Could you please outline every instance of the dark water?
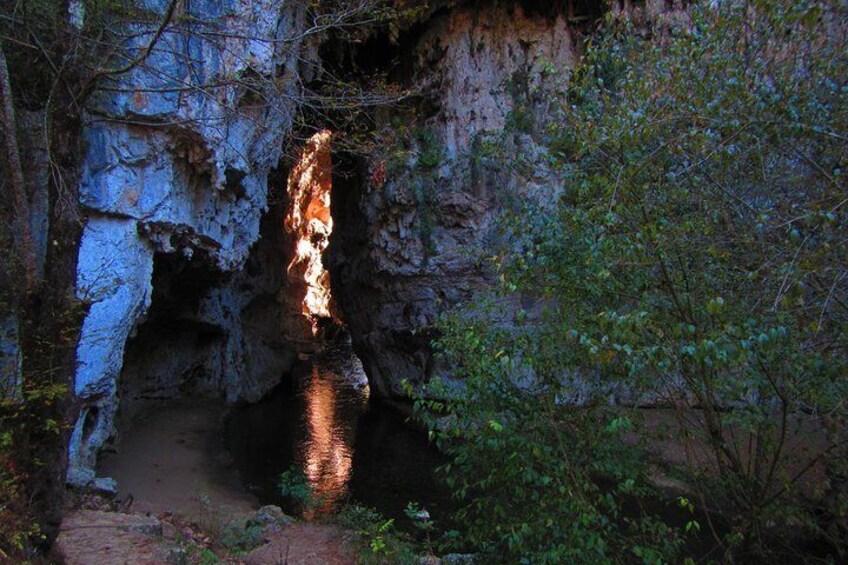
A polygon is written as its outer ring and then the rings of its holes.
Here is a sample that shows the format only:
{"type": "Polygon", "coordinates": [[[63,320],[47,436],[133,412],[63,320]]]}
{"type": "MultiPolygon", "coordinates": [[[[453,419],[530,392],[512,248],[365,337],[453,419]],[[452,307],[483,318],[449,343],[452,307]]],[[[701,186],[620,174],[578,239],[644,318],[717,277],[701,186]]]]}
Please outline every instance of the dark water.
{"type": "Polygon", "coordinates": [[[371,399],[362,366],[349,347],[340,346],[318,356],[295,371],[290,386],[282,386],[267,399],[238,411],[230,418],[227,428],[227,445],[244,482],[264,503],[278,504],[290,512],[296,511],[291,502],[280,496],[277,485],[280,474],[294,466],[308,479],[322,503],[308,518],[330,513],[346,502],[355,502],[375,508],[387,517],[403,518],[403,510],[408,502],[417,502],[426,508],[437,521],[446,516],[450,503],[449,491],[436,480],[434,469],[444,462],[443,456],[428,443],[426,434],[411,427],[398,412],[371,399]]]}

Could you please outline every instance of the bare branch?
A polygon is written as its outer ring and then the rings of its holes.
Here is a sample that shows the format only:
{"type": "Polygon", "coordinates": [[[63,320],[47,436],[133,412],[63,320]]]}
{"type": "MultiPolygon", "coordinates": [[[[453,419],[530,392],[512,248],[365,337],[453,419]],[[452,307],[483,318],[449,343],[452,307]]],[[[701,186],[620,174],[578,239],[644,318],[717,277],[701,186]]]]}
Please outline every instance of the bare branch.
{"type": "Polygon", "coordinates": [[[89,84],[93,84],[97,80],[105,76],[113,76],[127,73],[135,68],[149,57],[157,43],[158,43],[173,17],[177,4],[180,0],[171,0],[160,23],[146,47],[139,56],[131,60],[122,67],[114,69],[102,68],[95,71],[94,76],[90,79],[89,84]]]}

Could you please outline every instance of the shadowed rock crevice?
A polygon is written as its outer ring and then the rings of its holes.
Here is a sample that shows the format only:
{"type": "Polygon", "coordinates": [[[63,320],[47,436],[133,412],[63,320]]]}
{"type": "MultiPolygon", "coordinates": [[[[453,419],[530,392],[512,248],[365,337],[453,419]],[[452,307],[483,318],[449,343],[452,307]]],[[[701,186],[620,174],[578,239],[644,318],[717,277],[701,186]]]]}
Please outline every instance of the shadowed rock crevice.
{"type": "MultiPolygon", "coordinates": [[[[86,217],[80,246],[76,285],[79,297],[90,304],[78,347],[74,392],[82,407],[69,445],[69,482],[81,486],[91,483],[97,452],[116,432],[114,417],[123,393],[128,397],[127,413],[134,413],[133,399],[171,397],[181,388],[213,390],[230,401],[255,400],[275,385],[296,354],[279,336],[280,325],[266,319],[260,302],[280,290],[263,271],[264,281],[243,272],[259,236],[263,212],[268,211],[269,172],[279,164],[283,142],[297,110],[297,96],[302,78],[293,71],[315,57],[304,36],[305,4],[258,1],[246,12],[239,2],[185,4],[187,20],[174,21],[142,63],[109,79],[109,90],[98,91],[88,104],[82,136],[88,146],[81,166],[80,203],[86,217]],[[164,255],[184,274],[174,278],[181,288],[162,292],[164,255]],[[166,314],[164,306],[148,312],[154,298],[167,303],[169,294],[176,300],[187,295],[192,305],[166,314]],[[97,426],[83,443],[85,411],[97,408],[97,426]],[[227,31],[226,37],[198,33],[200,23],[227,31]],[[263,105],[244,97],[246,85],[258,93],[263,105]],[[213,271],[230,274],[216,281],[213,271]],[[133,351],[124,351],[131,334],[133,351]],[[153,383],[139,384],[154,372],[153,383]]],[[[139,23],[124,48],[144,49],[155,23],[139,23]]]]}
{"type": "MultiPolygon", "coordinates": [[[[269,173],[269,209],[261,216],[258,241],[252,246],[242,269],[234,273],[221,270],[213,258],[218,249],[217,242],[196,233],[192,228],[164,223],[140,224],[139,231],[154,244],[150,307],[127,341],[118,384],[119,417],[117,433],[125,432],[140,417],[177,399],[203,397],[252,402],[258,400],[288,373],[299,355],[322,349],[324,339],[336,335],[342,325],[329,289],[329,274],[323,266],[322,254],[332,230],[330,211],[331,165],[329,149],[311,141],[305,144],[301,158],[290,168],[283,165],[269,173]]],[[[231,173],[228,180],[240,183],[239,174],[231,173]]]]}
{"type": "Polygon", "coordinates": [[[125,351],[123,368],[119,381],[120,414],[122,423],[127,423],[131,418],[164,402],[188,394],[217,392],[217,383],[211,382],[214,374],[209,365],[225,343],[226,331],[224,327],[199,318],[201,300],[210,289],[221,284],[224,276],[201,261],[192,261],[176,254],[156,254],[154,258],[152,303],[145,320],[128,341],[125,351]]]}
{"type": "MultiPolygon", "coordinates": [[[[351,331],[354,347],[378,396],[405,397],[404,380],[414,385],[428,381],[435,375],[451,376],[431,350],[439,315],[453,307],[468,304],[497,286],[496,274],[484,257],[491,256],[502,242],[497,220],[521,204],[554,205],[564,190],[562,179],[552,170],[540,119],[547,111],[551,94],[558,97],[568,71],[579,58],[581,33],[566,9],[573,3],[532,4],[506,3],[459,4],[437,11],[408,37],[389,72],[419,87],[418,96],[402,110],[378,113],[375,127],[385,139],[384,147],[362,160],[339,161],[333,191],[335,231],[330,256],[334,293],[351,331]]],[[[519,297],[504,301],[491,322],[508,325],[524,306],[519,297]]],[[[368,64],[367,50],[363,49],[358,62],[368,64]]],[[[386,64],[384,56],[370,59],[378,66],[386,64]]]]}

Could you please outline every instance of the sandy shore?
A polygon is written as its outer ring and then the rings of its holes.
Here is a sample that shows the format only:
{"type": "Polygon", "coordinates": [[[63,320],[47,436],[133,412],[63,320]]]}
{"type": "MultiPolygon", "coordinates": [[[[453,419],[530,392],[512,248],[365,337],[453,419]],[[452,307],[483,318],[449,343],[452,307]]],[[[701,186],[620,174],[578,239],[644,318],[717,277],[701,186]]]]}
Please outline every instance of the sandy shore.
{"type": "Polygon", "coordinates": [[[119,488],[119,497],[125,500],[132,495],[131,510],[136,512],[171,513],[193,518],[210,526],[218,526],[234,517],[250,512],[259,507],[258,501],[242,487],[224,446],[223,433],[223,415],[226,409],[221,402],[195,401],[172,404],[137,421],[121,438],[116,452],[103,455],[97,474],[117,479],[119,488]]]}

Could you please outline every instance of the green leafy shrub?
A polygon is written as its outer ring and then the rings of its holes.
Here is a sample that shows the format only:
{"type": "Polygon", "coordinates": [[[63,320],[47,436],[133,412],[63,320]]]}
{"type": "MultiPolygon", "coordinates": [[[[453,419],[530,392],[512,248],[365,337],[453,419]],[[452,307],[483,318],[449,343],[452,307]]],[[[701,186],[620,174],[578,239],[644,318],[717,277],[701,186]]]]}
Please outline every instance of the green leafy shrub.
{"type": "Polygon", "coordinates": [[[322,497],[317,494],[311,482],[298,467],[294,466],[280,475],[278,483],[278,489],[281,495],[289,499],[303,511],[315,508],[323,503],[322,497]]]}
{"type": "Polygon", "coordinates": [[[505,123],[505,130],[528,134],[533,132],[534,124],[534,118],[532,110],[525,107],[517,106],[510,111],[507,115],[505,123]]]}
{"type": "Polygon", "coordinates": [[[11,433],[4,431],[0,437],[0,561],[19,559],[23,559],[30,543],[42,534],[38,524],[33,521],[28,511],[28,501],[25,496],[24,488],[25,478],[18,470],[13,458],[11,433]]]}
{"type": "MultiPolygon", "coordinates": [[[[444,401],[418,400],[418,408],[441,416],[431,421],[436,436],[453,461],[444,468],[448,483],[463,505],[455,517],[462,526],[463,540],[479,550],[485,563],[611,563],[636,554],[672,561],[677,555],[683,538],[681,533],[661,522],[646,510],[626,515],[622,506],[635,500],[649,500],[652,494],[645,481],[646,466],[638,459],[638,452],[625,441],[631,420],[598,406],[574,410],[559,405],[556,398],[568,389],[552,379],[530,385],[517,376],[525,363],[512,355],[551,345],[547,341],[535,342],[542,335],[528,336],[506,335],[482,324],[478,325],[452,318],[444,321],[442,343],[449,343],[448,358],[462,367],[463,392],[444,401]]],[[[436,381],[427,393],[444,397],[436,381]]]]}
{"type": "Polygon", "coordinates": [[[359,562],[364,565],[395,565],[417,565],[419,560],[413,541],[405,534],[396,529],[394,519],[387,519],[374,509],[354,504],[344,506],[339,512],[336,518],[340,525],[356,534],[360,545],[359,562]]]}
{"type": "Polygon", "coordinates": [[[208,548],[204,548],[200,553],[198,560],[200,565],[216,565],[220,563],[220,560],[216,554],[212,550],[208,548]]]}
{"type": "Polygon", "coordinates": [[[547,131],[569,184],[555,213],[529,205],[504,221],[510,247],[501,255],[502,295],[475,305],[474,314],[457,312],[443,319],[440,346],[466,388],[442,402],[419,401],[419,407],[450,415],[431,423],[454,460],[446,471],[455,491],[466,503],[460,514],[471,540],[496,561],[526,563],[680,561],[684,534],[713,537],[720,555],[756,560],[802,551],[787,530],[825,540],[823,552],[838,560],[847,557],[845,491],[848,295],[844,167],[848,164],[848,101],[844,3],[791,1],[696,4],[678,27],[656,27],[649,42],[613,22],[593,43],[547,131]],[[674,515],[649,485],[648,455],[636,439],[651,440],[652,430],[642,423],[641,404],[665,406],[676,420],[676,440],[691,456],[684,475],[700,508],[723,508],[727,528],[685,515],[674,515]],[[510,323],[499,325],[487,321],[506,304],[529,303],[540,306],[532,317],[518,310],[510,323]],[[806,479],[818,473],[820,483],[804,487],[806,479]]]}
{"type": "Polygon", "coordinates": [[[444,152],[444,148],[437,134],[431,130],[426,128],[420,128],[415,133],[415,137],[418,144],[418,148],[417,167],[423,171],[431,171],[437,169],[443,162],[445,157],[444,152]]]}
{"type": "Polygon", "coordinates": [[[221,538],[222,544],[230,550],[240,553],[248,552],[258,546],[262,541],[262,524],[247,522],[249,523],[233,523],[224,528],[221,538]]]}

